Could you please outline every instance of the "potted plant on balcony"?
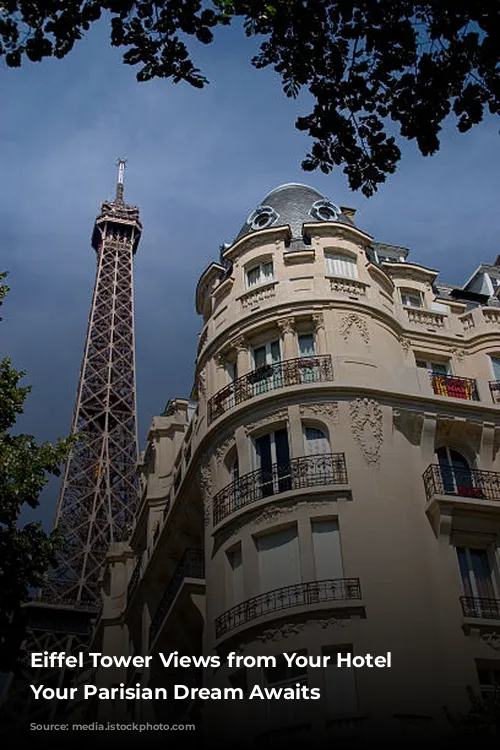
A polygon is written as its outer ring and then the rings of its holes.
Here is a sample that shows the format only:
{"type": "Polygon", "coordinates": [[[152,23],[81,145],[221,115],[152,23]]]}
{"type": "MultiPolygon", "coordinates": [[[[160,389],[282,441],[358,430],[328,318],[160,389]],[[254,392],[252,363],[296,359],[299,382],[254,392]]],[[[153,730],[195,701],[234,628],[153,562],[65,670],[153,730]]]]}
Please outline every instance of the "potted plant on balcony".
{"type": "Polygon", "coordinates": [[[248,374],[248,380],[251,384],[255,384],[259,382],[272,376],[273,372],[273,367],[270,365],[262,365],[256,369],[252,372],[248,374]]]}

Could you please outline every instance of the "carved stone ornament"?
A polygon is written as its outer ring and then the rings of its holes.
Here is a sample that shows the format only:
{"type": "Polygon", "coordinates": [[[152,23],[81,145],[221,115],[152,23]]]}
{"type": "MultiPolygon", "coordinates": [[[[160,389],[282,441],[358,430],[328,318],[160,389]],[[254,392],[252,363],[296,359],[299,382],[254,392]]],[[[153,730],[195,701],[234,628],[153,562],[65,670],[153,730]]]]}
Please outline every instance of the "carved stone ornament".
{"type": "Polygon", "coordinates": [[[219,469],[222,465],[225,457],[230,449],[234,444],[234,438],[230,437],[218,444],[217,448],[215,452],[215,459],[219,469]]]}
{"type": "Polygon", "coordinates": [[[248,345],[244,337],[240,336],[231,342],[231,346],[237,351],[242,351],[242,350],[246,351],[248,349],[248,345]]]}
{"type": "Polygon", "coordinates": [[[493,632],[489,632],[481,634],[481,640],[489,646],[495,650],[500,651],[500,634],[493,632]]]}
{"type": "Polygon", "coordinates": [[[319,619],[317,622],[318,626],[323,629],[326,629],[330,627],[345,627],[348,621],[340,619],[334,618],[327,618],[325,619],[319,619]]]}
{"type": "Polygon", "coordinates": [[[204,517],[205,527],[210,526],[211,516],[211,505],[212,483],[212,475],[210,465],[210,457],[205,453],[201,461],[198,479],[201,492],[203,497],[204,505],[204,517]]]}
{"type": "Polygon", "coordinates": [[[295,333],[295,323],[293,318],[284,318],[277,320],[277,324],[279,328],[283,334],[290,333],[295,333]]]}
{"type": "Polygon", "coordinates": [[[350,409],[351,427],[354,438],[358,443],[368,464],[377,467],[379,463],[380,454],[380,450],[383,440],[383,417],[382,410],[378,402],[368,398],[363,399],[357,399],[350,404],[350,409]]]}
{"type": "Polygon", "coordinates": [[[243,516],[234,521],[224,534],[225,541],[237,534],[243,528],[250,524],[256,525],[269,524],[282,519],[286,516],[294,513],[297,507],[307,504],[308,511],[325,511],[325,509],[331,509],[331,499],[327,499],[312,503],[308,497],[302,498],[299,495],[286,501],[279,501],[275,503],[271,503],[263,508],[243,516]]]}
{"type": "Polygon", "coordinates": [[[245,432],[247,436],[251,435],[254,431],[262,427],[272,423],[282,421],[288,418],[288,409],[283,409],[268,415],[260,420],[254,421],[256,422],[249,423],[244,426],[245,432]]]}
{"type": "Polygon", "coordinates": [[[395,429],[403,434],[411,444],[416,446],[420,445],[424,419],[423,414],[409,410],[399,409],[393,409],[393,425],[395,429]]]}
{"type": "Polygon", "coordinates": [[[325,326],[324,317],[322,313],[316,313],[312,315],[313,325],[314,323],[315,331],[317,332],[320,330],[325,328],[325,326]]]}
{"type": "Polygon", "coordinates": [[[200,371],[198,376],[197,385],[197,389],[198,397],[205,395],[206,391],[206,367],[203,367],[200,371]]]}
{"type": "Polygon", "coordinates": [[[465,349],[456,347],[451,350],[451,352],[456,358],[461,363],[464,359],[468,354],[468,353],[465,349]]]}
{"type": "Polygon", "coordinates": [[[339,407],[338,402],[325,402],[323,403],[305,404],[300,406],[300,413],[302,417],[317,418],[328,418],[335,424],[339,424],[339,407]]]}
{"type": "Polygon", "coordinates": [[[404,355],[406,356],[410,353],[411,344],[410,340],[406,337],[401,335],[398,339],[401,346],[403,350],[404,355]]]}
{"type": "Polygon", "coordinates": [[[264,630],[263,632],[256,636],[256,640],[261,642],[278,641],[285,640],[290,637],[297,635],[303,631],[305,627],[305,623],[299,623],[295,624],[287,623],[282,626],[277,628],[264,630]]]}
{"type": "Polygon", "coordinates": [[[357,329],[361,336],[365,344],[369,347],[370,343],[370,337],[368,327],[366,321],[362,317],[355,313],[350,313],[352,314],[341,316],[340,333],[346,343],[347,342],[353,328],[357,329]]]}

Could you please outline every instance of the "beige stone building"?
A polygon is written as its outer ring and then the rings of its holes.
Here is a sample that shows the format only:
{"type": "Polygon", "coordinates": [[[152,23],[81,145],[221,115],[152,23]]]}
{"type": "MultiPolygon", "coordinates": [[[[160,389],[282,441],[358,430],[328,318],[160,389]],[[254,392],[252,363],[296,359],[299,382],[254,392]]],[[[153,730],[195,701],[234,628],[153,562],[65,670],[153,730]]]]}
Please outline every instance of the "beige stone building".
{"type": "Polygon", "coordinates": [[[192,399],[173,399],[152,422],[141,464],[142,498],[129,546],[117,545],[111,552],[102,613],[93,649],[104,653],[220,655],[221,668],[165,669],[156,657],[150,669],[101,670],[99,685],[111,684],[229,688],[305,686],[321,693],[317,700],[179,700],[130,702],[130,717],[169,722],[194,721],[206,732],[260,744],[368,736],[380,729],[423,739],[435,731],[449,731],[442,708],[467,709],[467,685],[488,694],[500,680],[500,304],[500,264],[481,265],[461,289],[438,282],[438,271],[412,262],[406,249],[377,242],[355,223],[355,209],[336,206],[312,188],[289,183],[270,192],[251,214],[237,237],[203,273],[196,288],[196,308],[204,323],[199,338],[192,399]],[[337,668],[337,654],[380,655],[391,653],[391,668],[337,668]],[[286,666],[282,653],[331,657],[326,668],[286,666]],[[224,660],[230,651],[248,659],[230,669],[224,660]],[[276,668],[254,664],[257,656],[277,656],[276,668]]]}

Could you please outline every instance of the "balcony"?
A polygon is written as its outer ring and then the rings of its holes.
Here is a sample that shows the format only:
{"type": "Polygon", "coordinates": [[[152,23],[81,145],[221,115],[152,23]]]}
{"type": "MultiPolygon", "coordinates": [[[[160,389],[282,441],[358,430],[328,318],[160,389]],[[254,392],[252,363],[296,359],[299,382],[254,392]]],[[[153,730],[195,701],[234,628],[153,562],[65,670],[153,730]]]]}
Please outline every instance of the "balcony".
{"type": "Polygon", "coordinates": [[[320,382],[333,381],[333,371],[330,355],[325,355],[285,360],[263,366],[237,379],[219,391],[208,401],[207,418],[209,424],[235,406],[255,396],[285,387],[320,382]]]}
{"type": "Polygon", "coordinates": [[[492,401],[494,404],[499,405],[500,403],[500,381],[489,381],[489,385],[492,401]]]}
{"type": "Polygon", "coordinates": [[[149,642],[150,648],[159,632],[178,594],[186,579],[195,579],[199,581],[204,580],[205,576],[205,570],[204,551],[197,549],[187,549],[184,553],[167,586],[156,610],[151,622],[149,634],[149,642]]]}
{"type": "Polygon", "coordinates": [[[346,485],[348,481],[345,456],[342,452],[335,454],[320,454],[295,458],[285,463],[270,465],[268,469],[259,469],[244,475],[237,480],[229,484],[213,497],[213,525],[215,526],[236,511],[267,497],[291,491],[314,487],[327,487],[333,485],[346,485]]]}
{"type": "Polygon", "coordinates": [[[297,607],[312,606],[317,609],[319,605],[331,602],[361,601],[361,590],[359,578],[345,578],[310,582],[284,587],[259,595],[237,605],[215,619],[215,634],[217,639],[240,627],[254,620],[266,615],[297,607]]]}
{"type": "Polygon", "coordinates": [[[473,379],[432,372],[430,374],[432,387],[435,395],[475,401],[479,401],[479,398],[476,381],[473,379]]]}
{"type": "Polygon", "coordinates": [[[462,516],[467,515],[470,531],[476,524],[479,532],[481,523],[485,520],[500,527],[500,473],[447,466],[430,465],[423,474],[423,478],[427,503],[426,512],[434,528],[436,534],[440,533],[441,522],[447,523],[446,519],[450,511],[457,512],[462,516]]]}
{"type": "Polygon", "coordinates": [[[460,598],[463,614],[465,618],[500,620],[500,599],[495,599],[471,597],[464,597],[466,596],[460,598]]]}

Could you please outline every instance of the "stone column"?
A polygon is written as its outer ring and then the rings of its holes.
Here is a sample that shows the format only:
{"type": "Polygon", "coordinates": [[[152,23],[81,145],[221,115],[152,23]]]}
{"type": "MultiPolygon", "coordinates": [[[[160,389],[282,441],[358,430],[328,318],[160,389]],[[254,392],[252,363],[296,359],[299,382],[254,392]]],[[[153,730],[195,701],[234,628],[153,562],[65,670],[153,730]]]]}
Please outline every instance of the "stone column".
{"type": "Polygon", "coordinates": [[[316,313],[312,315],[316,338],[316,351],[318,355],[324,355],[328,353],[327,349],[326,336],[325,325],[323,313],[316,313]]]}
{"type": "Polygon", "coordinates": [[[237,379],[248,373],[250,369],[249,347],[244,337],[239,337],[232,344],[235,349],[237,354],[236,361],[237,379]]]}
{"type": "Polygon", "coordinates": [[[285,360],[294,359],[298,357],[298,351],[295,333],[294,318],[285,318],[277,320],[277,324],[280,330],[283,341],[282,352],[282,359],[285,360]]]}

